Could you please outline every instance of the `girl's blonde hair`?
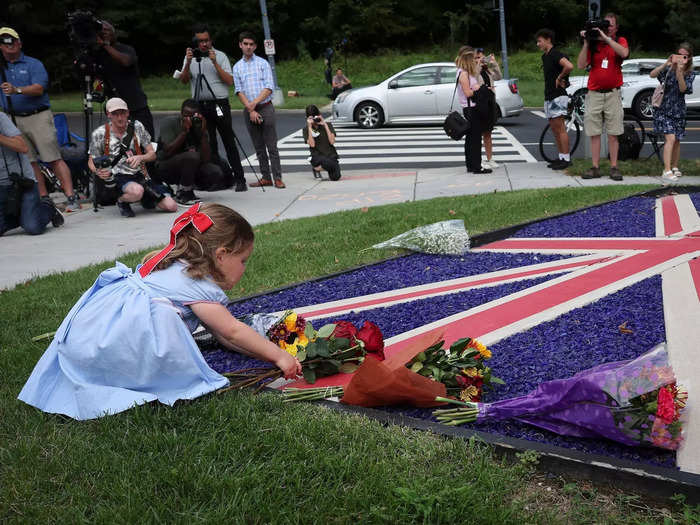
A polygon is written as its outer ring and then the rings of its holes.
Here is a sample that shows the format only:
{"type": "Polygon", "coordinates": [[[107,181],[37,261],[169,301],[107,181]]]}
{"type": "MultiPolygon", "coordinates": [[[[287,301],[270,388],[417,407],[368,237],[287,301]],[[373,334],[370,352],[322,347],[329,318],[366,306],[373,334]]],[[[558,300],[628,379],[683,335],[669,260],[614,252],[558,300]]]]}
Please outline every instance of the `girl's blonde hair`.
{"type": "MultiPolygon", "coordinates": [[[[191,278],[200,279],[210,276],[216,281],[221,281],[225,277],[216,269],[215,253],[218,248],[223,247],[235,254],[241,253],[254,243],[254,232],[248,221],[235,211],[225,206],[214,203],[202,204],[199,211],[209,216],[214,224],[201,234],[191,223],[178,233],[174,249],[161,261],[155,266],[154,271],[166,269],[178,259],[186,261],[188,265],[187,273],[191,278]]],[[[143,263],[161,251],[157,250],[146,255],[143,259],[143,263]]]]}
{"type": "Polygon", "coordinates": [[[455,61],[456,66],[466,72],[471,76],[478,78],[480,74],[479,67],[475,58],[476,52],[471,46],[461,46],[455,61]]]}
{"type": "Polygon", "coordinates": [[[688,51],[689,55],[688,59],[685,65],[683,72],[685,73],[689,71],[693,66],[693,49],[692,45],[688,42],[683,42],[679,44],[678,49],[683,49],[688,51]]]}

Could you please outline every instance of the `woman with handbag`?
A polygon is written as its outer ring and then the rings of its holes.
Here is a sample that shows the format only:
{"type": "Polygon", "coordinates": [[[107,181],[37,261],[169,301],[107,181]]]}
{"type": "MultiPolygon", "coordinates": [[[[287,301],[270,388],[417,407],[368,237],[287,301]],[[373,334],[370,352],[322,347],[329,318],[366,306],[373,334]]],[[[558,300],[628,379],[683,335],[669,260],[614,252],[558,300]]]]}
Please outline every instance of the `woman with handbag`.
{"type": "Polygon", "coordinates": [[[480,66],[480,74],[485,86],[489,89],[488,105],[489,103],[488,120],[482,130],[482,139],[487,160],[484,164],[487,168],[495,169],[500,166],[493,158],[493,149],[492,132],[498,117],[498,109],[495,98],[495,91],[494,82],[503,78],[500,68],[493,54],[486,56],[483,48],[477,48],[475,56],[480,66]]]}
{"type": "Polygon", "coordinates": [[[458,96],[465,119],[471,124],[465,136],[465,160],[468,173],[481,174],[492,173],[491,169],[481,167],[481,135],[484,128],[484,120],[481,114],[482,107],[478,107],[479,101],[477,94],[483,83],[480,73],[480,66],[476,58],[476,51],[471,46],[462,46],[455,61],[457,66],[458,96]]]}
{"type": "Polygon", "coordinates": [[[665,136],[665,141],[663,155],[664,169],[661,177],[666,180],[677,180],[682,174],[678,168],[680,153],[680,140],[685,136],[686,116],[686,109],[685,96],[692,93],[694,79],[696,74],[693,70],[693,56],[692,47],[688,42],[684,42],[679,45],[677,53],[670,56],[665,63],[651,71],[650,76],[659,80],[660,84],[652,96],[654,132],[665,136]]]}

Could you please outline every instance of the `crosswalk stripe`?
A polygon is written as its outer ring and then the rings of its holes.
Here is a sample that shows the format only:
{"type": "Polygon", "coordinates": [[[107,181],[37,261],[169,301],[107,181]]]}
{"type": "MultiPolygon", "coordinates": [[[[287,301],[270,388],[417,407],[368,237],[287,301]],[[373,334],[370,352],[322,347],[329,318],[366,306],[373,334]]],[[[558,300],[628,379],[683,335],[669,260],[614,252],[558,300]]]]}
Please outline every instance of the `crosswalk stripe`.
{"type": "MultiPolygon", "coordinates": [[[[441,127],[422,128],[418,129],[406,128],[386,128],[378,130],[362,130],[356,127],[338,129],[335,145],[341,159],[341,165],[401,164],[438,164],[443,163],[460,164],[464,162],[464,141],[453,141],[447,137],[441,127]]],[[[535,158],[503,127],[498,126],[493,129],[494,160],[500,162],[536,162],[535,158]]],[[[297,130],[278,141],[278,148],[282,165],[293,166],[308,165],[309,149],[303,138],[302,130],[297,130]]],[[[255,166],[259,165],[255,155],[251,155],[244,163],[245,166],[249,162],[255,166]]]]}
{"type": "Polygon", "coordinates": [[[531,111],[532,114],[542,118],[545,119],[546,119],[546,115],[545,113],[541,111],[536,111],[535,110],[531,111]]]}

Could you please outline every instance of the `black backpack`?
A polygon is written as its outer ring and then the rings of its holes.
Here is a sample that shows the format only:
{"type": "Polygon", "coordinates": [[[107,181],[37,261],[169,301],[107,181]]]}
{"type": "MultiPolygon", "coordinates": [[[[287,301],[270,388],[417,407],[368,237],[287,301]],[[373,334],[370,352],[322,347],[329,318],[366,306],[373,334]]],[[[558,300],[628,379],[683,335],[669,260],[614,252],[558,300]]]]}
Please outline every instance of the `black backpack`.
{"type": "Polygon", "coordinates": [[[619,153],[618,157],[621,161],[638,159],[641,151],[642,145],[640,133],[636,129],[634,124],[625,122],[623,134],[618,137],[619,145],[619,153]]]}

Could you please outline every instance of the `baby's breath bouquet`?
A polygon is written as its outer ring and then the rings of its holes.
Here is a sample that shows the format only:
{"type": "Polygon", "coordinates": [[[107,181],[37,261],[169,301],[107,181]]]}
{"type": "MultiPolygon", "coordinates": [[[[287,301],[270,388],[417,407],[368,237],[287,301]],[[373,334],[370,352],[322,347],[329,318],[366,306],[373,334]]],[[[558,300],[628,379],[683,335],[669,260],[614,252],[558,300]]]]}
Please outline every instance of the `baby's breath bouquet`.
{"type": "Polygon", "coordinates": [[[469,236],[461,219],[454,219],[418,227],[403,233],[386,241],[371,246],[376,249],[387,248],[402,248],[417,252],[444,255],[462,255],[469,249],[470,243],[469,236]]]}

